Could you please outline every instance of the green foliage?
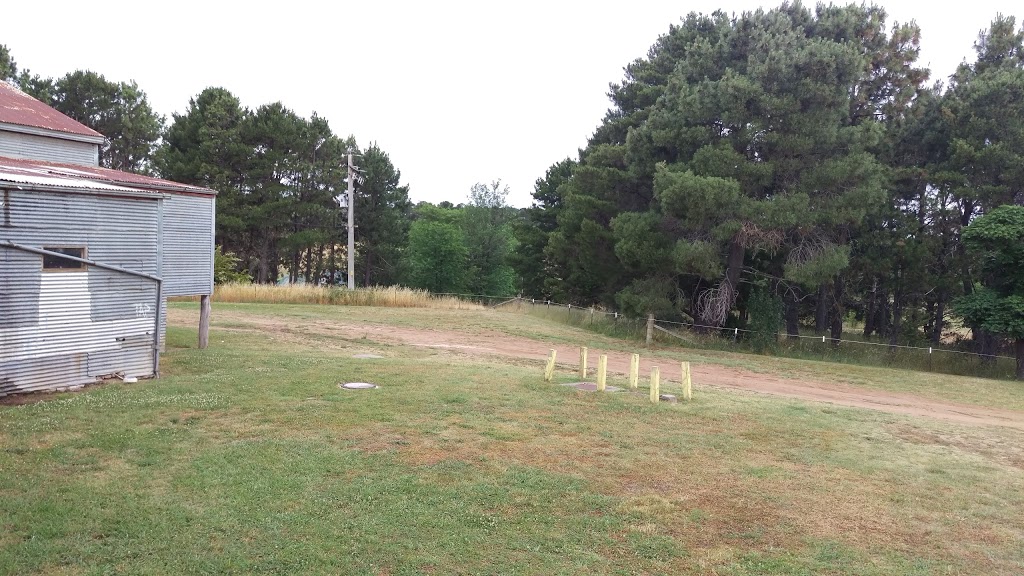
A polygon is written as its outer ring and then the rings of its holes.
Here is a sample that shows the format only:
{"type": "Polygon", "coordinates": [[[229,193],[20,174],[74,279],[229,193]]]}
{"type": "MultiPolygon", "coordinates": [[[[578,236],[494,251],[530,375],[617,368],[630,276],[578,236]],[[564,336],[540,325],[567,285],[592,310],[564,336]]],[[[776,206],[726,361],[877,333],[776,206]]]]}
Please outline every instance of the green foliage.
{"type": "Polygon", "coordinates": [[[675,290],[673,284],[667,277],[650,277],[636,280],[615,295],[615,301],[624,314],[636,317],[645,317],[650,314],[660,317],[675,316],[674,295],[675,290]]]}
{"type": "MultiPolygon", "coordinates": [[[[633,302],[641,279],[672,284],[667,297],[680,309],[717,283],[738,287],[746,275],[792,276],[808,283],[824,278],[832,282],[846,273],[858,226],[884,207],[889,173],[878,157],[886,132],[882,119],[899,118],[928,74],[915,67],[919,35],[916,26],[886,26],[884,10],[869,6],[820,7],[813,11],[799,4],[729,16],[719,11],[710,15],[692,14],[657,40],[645,58],[628,64],[624,81],[611,87],[612,109],[558,189],[559,199],[555,229],[520,236],[533,243],[548,242],[532,270],[546,270],[545,292],[562,301],[611,303],[609,296],[620,293],[633,302]],[[819,238],[828,248],[806,257],[787,258],[808,237],[819,238]]],[[[840,281],[838,303],[844,302],[840,281]]]]}
{"type": "Polygon", "coordinates": [[[509,259],[514,243],[512,224],[515,211],[505,203],[509,189],[498,180],[489,185],[478,183],[471,188],[468,205],[463,208],[461,221],[467,255],[466,288],[470,293],[500,296],[509,296],[515,293],[515,272],[509,264],[509,259]]]}
{"type": "Polygon", "coordinates": [[[675,272],[682,274],[692,274],[704,279],[712,279],[720,277],[723,272],[719,247],[713,243],[699,240],[691,241],[680,239],[676,244],[672,254],[675,272]]]}
{"type": "Polygon", "coordinates": [[[153,156],[164,125],[164,117],[154,112],[145,94],[134,81],[124,82],[114,82],[95,72],[78,70],[53,81],[46,81],[26,79],[22,87],[54,108],[104,135],[106,140],[101,149],[100,160],[102,166],[117,170],[141,173],[151,172],[153,156]]]}
{"type": "Polygon", "coordinates": [[[753,291],[747,302],[747,312],[749,316],[747,327],[750,331],[747,335],[747,339],[752,350],[761,354],[775,351],[778,347],[778,333],[782,324],[783,314],[783,304],[780,297],[760,288],[753,291]]]}
{"type": "Polygon", "coordinates": [[[784,277],[800,284],[807,288],[813,288],[836,276],[848,266],[850,255],[850,246],[828,245],[808,249],[808,253],[806,257],[798,261],[787,262],[784,266],[784,277]]]}
{"type": "Polygon", "coordinates": [[[956,309],[969,323],[979,325],[996,334],[1019,340],[1024,339],[1024,206],[1001,206],[974,221],[964,232],[963,237],[965,244],[975,257],[979,270],[987,285],[957,300],[956,309]]]}
{"type": "Polygon", "coordinates": [[[359,163],[362,180],[356,188],[356,213],[358,221],[355,240],[359,245],[358,252],[357,271],[362,277],[362,286],[389,285],[397,283],[399,275],[399,264],[408,241],[409,224],[412,207],[408,194],[409,188],[400,184],[401,172],[394,167],[387,153],[374,143],[364,151],[359,163]]]}
{"type": "Polygon", "coordinates": [[[989,285],[1005,294],[1018,293],[1024,294],[1024,206],[1014,206],[1006,205],[994,209],[974,221],[963,232],[964,243],[977,257],[981,270],[989,274],[989,285]]]}
{"type": "Polygon", "coordinates": [[[642,213],[625,212],[618,215],[612,222],[612,230],[616,239],[615,253],[619,260],[631,273],[645,276],[662,272],[659,268],[663,266],[671,249],[670,239],[659,228],[661,217],[657,213],[651,212],[642,213]]]}
{"type": "Polygon", "coordinates": [[[16,62],[11,54],[9,49],[6,45],[0,44],[0,81],[16,82],[18,75],[18,67],[16,62]]]}
{"type": "Polygon", "coordinates": [[[964,318],[967,323],[980,326],[994,333],[1001,334],[1017,338],[1024,337],[1024,297],[1015,295],[1003,297],[996,291],[989,288],[977,287],[975,291],[959,298],[955,302],[956,311],[964,318]]]}
{"type": "Polygon", "coordinates": [[[230,252],[224,252],[221,246],[215,246],[214,257],[214,284],[236,283],[247,284],[252,282],[251,276],[247,273],[239,270],[239,258],[234,254],[230,252]]]}
{"type": "Polygon", "coordinates": [[[468,253],[465,242],[465,237],[461,229],[455,225],[447,222],[421,218],[412,223],[409,233],[409,245],[407,251],[407,284],[411,287],[424,289],[436,293],[462,293],[466,286],[466,268],[468,253]]]}
{"type": "Polygon", "coordinates": [[[509,256],[508,260],[518,277],[519,286],[524,296],[547,298],[551,296],[544,283],[553,271],[553,263],[543,254],[551,233],[557,228],[557,219],[563,208],[564,185],[569,179],[577,163],[570,159],[566,159],[549,167],[544,178],[537,179],[533,194],[534,202],[531,207],[520,212],[518,218],[514,220],[512,225],[516,248],[509,256]]]}

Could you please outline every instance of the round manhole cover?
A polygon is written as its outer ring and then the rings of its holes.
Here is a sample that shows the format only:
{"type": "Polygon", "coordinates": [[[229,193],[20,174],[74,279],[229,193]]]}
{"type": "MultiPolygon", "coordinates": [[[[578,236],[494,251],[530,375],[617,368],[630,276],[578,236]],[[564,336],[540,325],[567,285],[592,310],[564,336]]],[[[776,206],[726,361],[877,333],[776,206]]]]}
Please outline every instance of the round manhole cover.
{"type": "Polygon", "coordinates": [[[351,382],[347,383],[339,384],[339,387],[345,389],[357,390],[368,389],[374,389],[379,387],[375,384],[364,382],[351,382]]]}

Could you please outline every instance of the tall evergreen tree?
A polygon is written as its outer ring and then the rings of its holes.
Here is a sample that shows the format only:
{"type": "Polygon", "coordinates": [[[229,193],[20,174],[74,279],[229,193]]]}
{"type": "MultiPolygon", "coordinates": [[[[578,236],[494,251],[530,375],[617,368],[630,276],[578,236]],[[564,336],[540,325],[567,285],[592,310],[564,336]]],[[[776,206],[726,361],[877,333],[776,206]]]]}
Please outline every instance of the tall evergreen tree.
{"type": "Polygon", "coordinates": [[[359,245],[358,251],[357,270],[361,273],[363,286],[392,285],[398,283],[403,250],[408,242],[409,227],[412,205],[409,199],[409,187],[401,185],[401,173],[392,163],[387,153],[374,143],[364,151],[359,163],[362,179],[356,189],[356,215],[358,222],[356,238],[359,245]]]}
{"type": "Polygon", "coordinates": [[[568,158],[549,167],[544,177],[536,180],[532,207],[521,210],[513,224],[513,234],[517,247],[509,256],[509,261],[519,278],[519,287],[524,295],[536,298],[547,298],[551,296],[546,284],[546,279],[558,275],[544,254],[550,235],[558,226],[557,218],[563,207],[563,193],[562,185],[568,182],[576,165],[575,161],[568,158]]]}

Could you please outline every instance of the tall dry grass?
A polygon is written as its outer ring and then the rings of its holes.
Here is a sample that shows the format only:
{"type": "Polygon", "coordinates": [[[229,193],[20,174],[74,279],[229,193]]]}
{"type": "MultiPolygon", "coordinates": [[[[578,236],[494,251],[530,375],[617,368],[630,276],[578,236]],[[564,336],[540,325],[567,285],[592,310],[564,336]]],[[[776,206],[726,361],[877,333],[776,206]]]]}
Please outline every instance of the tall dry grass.
{"type": "Polygon", "coordinates": [[[215,286],[213,302],[288,304],[307,304],[417,308],[462,309],[482,309],[481,305],[463,300],[453,296],[431,294],[427,291],[396,286],[387,287],[379,286],[350,290],[346,288],[321,286],[305,284],[275,285],[229,283],[215,286]]]}

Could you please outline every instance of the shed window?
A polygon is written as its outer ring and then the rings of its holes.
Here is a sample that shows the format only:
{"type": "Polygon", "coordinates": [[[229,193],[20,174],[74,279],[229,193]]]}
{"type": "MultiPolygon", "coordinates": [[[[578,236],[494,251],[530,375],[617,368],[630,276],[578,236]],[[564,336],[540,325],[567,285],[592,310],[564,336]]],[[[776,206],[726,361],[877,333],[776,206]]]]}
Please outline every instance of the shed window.
{"type": "MultiPolygon", "coordinates": [[[[54,255],[43,255],[43,270],[60,270],[64,271],[77,270],[86,270],[86,264],[64,258],[54,255]]],[[[59,253],[78,258],[86,258],[86,249],[83,247],[58,247],[46,246],[43,250],[59,253]]]]}

